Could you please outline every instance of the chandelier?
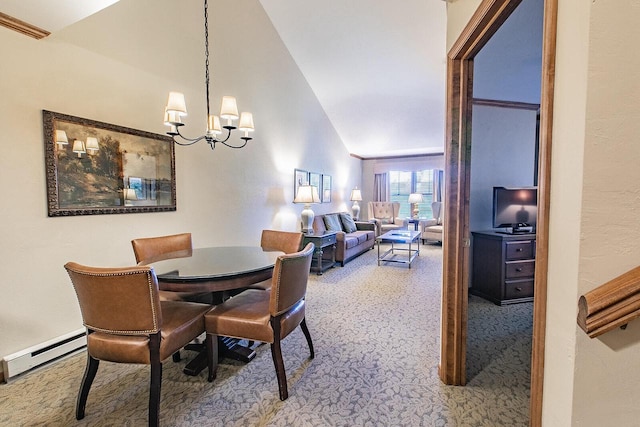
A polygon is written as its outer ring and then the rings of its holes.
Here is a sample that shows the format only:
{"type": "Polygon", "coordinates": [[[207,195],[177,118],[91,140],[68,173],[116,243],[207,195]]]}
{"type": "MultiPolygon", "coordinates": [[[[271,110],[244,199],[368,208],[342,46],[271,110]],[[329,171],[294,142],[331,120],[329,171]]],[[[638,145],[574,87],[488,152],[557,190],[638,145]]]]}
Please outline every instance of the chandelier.
{"type": "Polygon", "coordinates": [[[186,146],[194,144],[203,139],[210,145],[211,149],[215,149],[216,142],[231,148],[243,148],[251,138],[248,133],[254,131],[253,118],[252,113],[243,111],[239,117],[235,98],[231,96],[223,96],[222,101],[220,115],[212,115],[210,111],[210,100],[209,87],[210,83],[209,62],[208,17],[208,2],[204,0],[204,9],[205,49],[205,75],[207,118],[207,129],[204,135],[194,138],[188,138],[180,133],[180,128],[184,125],[181,118],[187,115],[186,105],[184,95],[179,92],[170,92],[164,115],[164,123],[171,129],[166,133],[171,136],[174,142],[179,145],[186,146]],[[236,145],[227,142],[231,135],[232,131],[236,129],[232,122],[240,118],[238,129],[245,134],[239,138],[244,141],[236,145]],[[226,137],[222,138],[223,129],[227,130],[226,137]],[[221,126],[221,119],[226,120],[225,125],[221,126]]]}

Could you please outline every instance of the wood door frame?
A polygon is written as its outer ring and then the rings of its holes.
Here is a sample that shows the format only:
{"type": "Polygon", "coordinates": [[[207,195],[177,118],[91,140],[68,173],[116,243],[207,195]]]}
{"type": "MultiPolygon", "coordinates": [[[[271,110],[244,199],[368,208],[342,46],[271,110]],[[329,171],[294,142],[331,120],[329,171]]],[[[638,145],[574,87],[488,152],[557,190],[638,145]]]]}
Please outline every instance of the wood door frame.
{"type": "MultiPolygon", "coordinates": [[[[463,31],[448,53],[447,66],[445,174],[446,214],[443,244],[443,272],[440,377],[445,384],[462,385],[466,384],[466,341],[467,329],[469,250],[470,239],[469,220],[470,170],[473,69],[473,58],[521,2],[521,0],[483,0],[463,31]]],[[[539,202],[538,207],[533,339],[532,346],[530,420],[530,426],[541,426],[544,365],[544,351],[546,319],[549,201],[554,83],[555,71],[555,50],[558,0],[544,0],[542,69],[538,177],[539,202]]]]}

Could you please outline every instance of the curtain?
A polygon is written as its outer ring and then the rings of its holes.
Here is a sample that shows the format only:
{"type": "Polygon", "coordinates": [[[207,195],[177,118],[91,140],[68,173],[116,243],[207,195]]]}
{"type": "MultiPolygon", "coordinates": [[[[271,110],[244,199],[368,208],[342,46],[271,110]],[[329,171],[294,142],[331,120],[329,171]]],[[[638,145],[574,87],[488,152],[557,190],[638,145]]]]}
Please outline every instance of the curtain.
{"type": "Polygon", "coordinates": [[[442,202],[444,194],[444,170],[433,169],[433,202],[442,202]]]}
{"type": "Polygon", "coordinates": [[[374,201],[383,201],[381,202],[387,201],[388,197],[388,178],[387,173],[383,173],[379,174],[374,174],[374,201]]]}

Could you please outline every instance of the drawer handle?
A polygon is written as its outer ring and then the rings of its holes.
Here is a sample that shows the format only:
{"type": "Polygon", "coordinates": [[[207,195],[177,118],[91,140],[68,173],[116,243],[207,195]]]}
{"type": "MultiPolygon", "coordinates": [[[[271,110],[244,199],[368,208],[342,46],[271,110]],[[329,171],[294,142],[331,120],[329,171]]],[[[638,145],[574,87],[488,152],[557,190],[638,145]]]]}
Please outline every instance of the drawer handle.
{"type": "Polygon", "coordinates": [[[523,250],[523,248],[516,248],[516,252],[522,252],[523,250]]]}
{"type": "Polygon", "coordinates": [[[522,268],[520,267],[519,267],[514,270],[517,272],[522,272],[522,268]]]}
{"type": "Polygon", "coordinates": [[[522,288],[520,287],[516,287],[516,289],[515,287],[516,291],[520,292],[521,290],[522,292],[522,288]]]}

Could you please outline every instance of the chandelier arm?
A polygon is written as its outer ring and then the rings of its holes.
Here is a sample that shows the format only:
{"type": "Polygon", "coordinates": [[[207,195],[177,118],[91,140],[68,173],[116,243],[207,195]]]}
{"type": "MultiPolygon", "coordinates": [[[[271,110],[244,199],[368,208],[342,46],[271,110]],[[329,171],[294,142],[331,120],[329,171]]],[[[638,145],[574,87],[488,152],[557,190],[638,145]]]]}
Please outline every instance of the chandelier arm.
{"type": "Polygon", "coordinates": [[[201,136],[196,138],[189,138],[181,134],[178,127],[177,129],[176,127],[176,134],[173,134],[172,137],[173,141],[177,144],[183,146],[187,146],[192,145],[196,143],[201,140],[206,138],[206,135],[201,136]],[[176,138],[176,136],[178,136],[187,142],[179,142],[176,138]]]}
{"type": "Polygon", "coordinates": [[[243,137],[244,142],[243,144],[238,146],[227,143],[224,141],[217,141],[219,142],[226,146],[230,148],[237,149],[239,149],[245,147],[247,143],[251,138],[247,138],[243,137]]]}

